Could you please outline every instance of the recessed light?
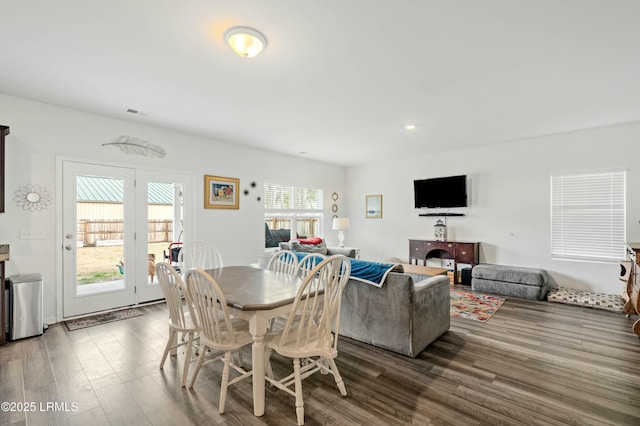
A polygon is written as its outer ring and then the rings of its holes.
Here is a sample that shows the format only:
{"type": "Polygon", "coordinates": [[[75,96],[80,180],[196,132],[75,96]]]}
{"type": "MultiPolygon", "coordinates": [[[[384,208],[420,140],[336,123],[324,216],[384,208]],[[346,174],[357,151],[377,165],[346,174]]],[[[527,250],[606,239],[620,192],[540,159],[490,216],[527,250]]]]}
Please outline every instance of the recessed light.
{"type": "Polygon", "coordinates": [[[406,126],[405,124],[405,129],[408,130],[412,130],[416,129],[416,125],[414,124],[407,124],[406,126]]]}

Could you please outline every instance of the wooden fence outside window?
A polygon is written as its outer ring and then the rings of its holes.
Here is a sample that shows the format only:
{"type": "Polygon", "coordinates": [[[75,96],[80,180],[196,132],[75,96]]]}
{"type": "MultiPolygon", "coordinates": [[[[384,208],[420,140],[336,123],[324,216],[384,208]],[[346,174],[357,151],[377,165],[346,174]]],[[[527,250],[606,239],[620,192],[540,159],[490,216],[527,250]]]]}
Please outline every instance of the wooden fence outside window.
{"type": "MultiPolygon", "coordinates": [[[[123,240],[124,226],[123,221],[115,219],[111,220],[82,219],[77,221],[77,241],[79,246],[114,245],[121,244],[123,240]]],[[[165,242],[171,242],[173,239],[173,220],[169,219],[163,220],[148,220],[148,243],[165,242]]]]}

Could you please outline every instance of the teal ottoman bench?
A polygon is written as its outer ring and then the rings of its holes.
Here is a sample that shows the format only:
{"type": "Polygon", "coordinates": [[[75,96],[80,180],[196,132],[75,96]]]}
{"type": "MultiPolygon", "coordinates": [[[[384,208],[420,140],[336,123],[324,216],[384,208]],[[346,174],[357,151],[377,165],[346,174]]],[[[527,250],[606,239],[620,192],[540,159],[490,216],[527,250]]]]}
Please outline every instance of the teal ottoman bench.
{"type": "Polygon", "coordinates": [[[479,264],[474,267],[472,271],[472,290],[476,291],[516,297],[534,300],[545,300],[549,287],[548,273],[545,269],[518,267],[502,265],[488,264],[479,264]]]}

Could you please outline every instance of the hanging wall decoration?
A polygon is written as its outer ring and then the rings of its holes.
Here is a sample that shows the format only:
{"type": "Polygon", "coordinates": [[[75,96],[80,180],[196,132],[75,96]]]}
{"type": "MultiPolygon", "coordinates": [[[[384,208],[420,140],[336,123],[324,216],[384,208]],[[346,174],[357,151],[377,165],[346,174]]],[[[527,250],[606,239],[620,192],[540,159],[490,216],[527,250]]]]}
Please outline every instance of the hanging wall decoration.
{"type": "Polygon", "coordinates": [[[368,218],[382,218],[382,195],[366,195],[366,204],[365,208],[366,212],[365,217],[368,218]]]}
{"type": "Polygon", "coordinates": [[[335,192],[333,192],[331,197],[334,202],[333,206],[332,204],[332,208],[333,214],[334,212],[333,218],[337,218],[338,217],[337,213],[338,209],[338,205],[336,203],[339,197],[337,193],[335,192]]]}
{"type": "Polygon", "coordinates": [[[50,193],[46,188],[39,185],[33,185],[29,183],[26,186],[22,187],[15,191],[15,195],[13,199],[17,202],[17,206],[23,208],[23,210],[30,210],[31,212],[40,211],[47,208],[52,201],[52,197],[50,193]]]}
{"type": "MultiPolygon", "coordinates": [[[[254,189],[257,187],[257,183],[254,181],[253,180],[250,184],[251,188],[255,188],[254,189]]],[[[249,189],[244,189],[243,194],[246,196],[250,195],[250,193],[249,189]]],[[[261,197],[259,196],[258,195],[256,199],[259,203],[261,201],[261,197]]]]}
{"type": "Polygon", "coordinates": [[[166,154],[165,150],[161,146],[152,144],[139,138],[125,135],[122,135],[108,143],[101,144],[104,146],[114,146],[118,148],[126,154],[135,155],[140,155],[152,158],[164,158],[166,154]]]}
{"type": "Polygon", "coordinates": [[[234,178],[206,175],[204,176],[205,190],[205,203],[204,208],[211,209],[239,209],[239,191],[240,181],[238,178],[234,178]]]}

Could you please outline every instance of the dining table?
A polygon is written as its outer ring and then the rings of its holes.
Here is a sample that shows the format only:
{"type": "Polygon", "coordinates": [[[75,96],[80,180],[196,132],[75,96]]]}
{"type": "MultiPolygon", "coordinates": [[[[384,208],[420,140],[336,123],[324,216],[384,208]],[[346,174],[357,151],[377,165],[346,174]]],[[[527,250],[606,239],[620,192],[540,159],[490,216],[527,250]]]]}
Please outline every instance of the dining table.
{"type": "Polygon", "coordinates": [[[304,280],[295,275],[247,266],[228,266],[219,268],[206,270],[217,283],[222,291],[233,316],[247,320],[249,324],[249,330],[253,338],[252,351],[252,367],[253,403],[255,416],[263,416],[265,409],[265,350],[264,337],[266,333],[269,320],[289,313],[299,288],[304,280]]]}

